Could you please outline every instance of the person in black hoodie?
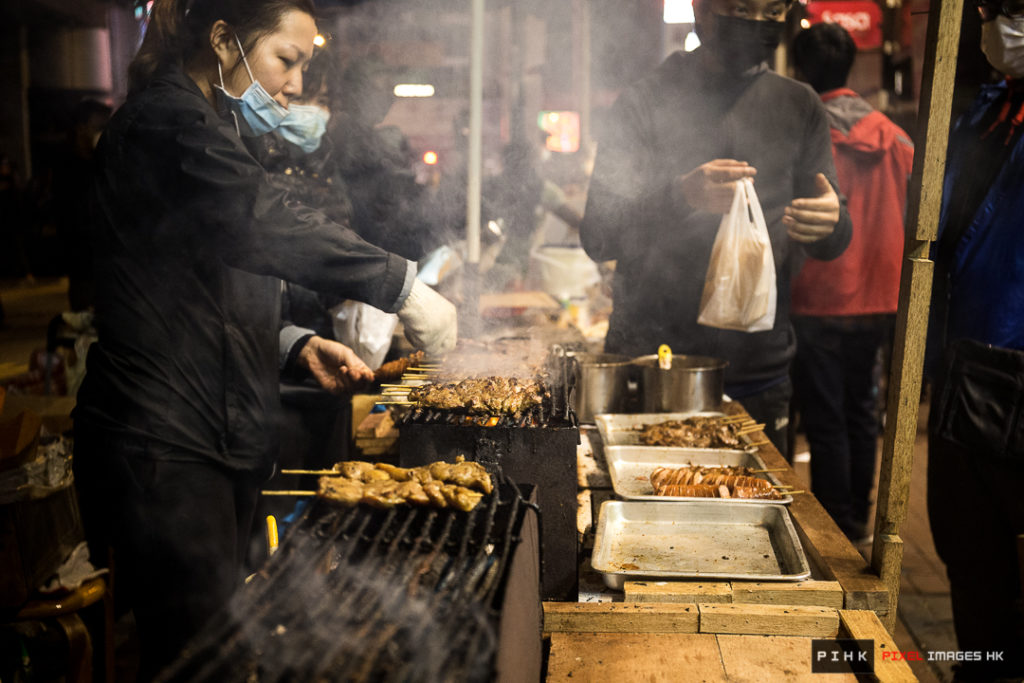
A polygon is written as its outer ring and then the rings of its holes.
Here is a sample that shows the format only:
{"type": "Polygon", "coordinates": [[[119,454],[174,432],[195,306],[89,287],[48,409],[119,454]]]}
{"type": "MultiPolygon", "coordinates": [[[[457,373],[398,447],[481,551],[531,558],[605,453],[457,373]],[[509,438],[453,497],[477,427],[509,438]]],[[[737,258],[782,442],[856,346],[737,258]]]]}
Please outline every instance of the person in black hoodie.
{"type": "Polygon", "coordinates": [[[767,62],[781,39],[789,3],[782,0],[694,0],[696,29],[702,44],[694,53],[672,53],[654,72],[624,91],[613,106],[611,132],[600,140],[580,234],[585,251],[596,261],[618,260],[613,287],[614,306],[604,350],[633,356],[653,353],[664,342],[676,353],[707,355],[726,359],[725,390],[765,427],[766,436],[786,455],[790,395],[789,366],[795,351],[795,338],[789,318],[789,281],[807,253],[823,260],[837,257],[851,240],[851,221],[838,194],[827,120],[818,96],[808,87],[770,71],[767,62]],[[776,271],[778,299],[774,328],[752,333],[711,328],[696,323],[712,245],[722,216],[729,211],[736,181],[752,177],[770,235],[776,271]]]}
{"type": "MultiPolygon", "coordinates": [[[[456,339],[455,307],[415,279],[415,264],[368,243],[315,209],[289,200],[287,191],[268,182],[266,173],[240,139],[266,133],[282,121],[289,101],[301,91],[302,70],[312,55],[316,26],[310,0],[155,0],[143,44],[130,69],[129,97],[113,116],[97,147],[91,235],[96,262],[96,316],[99,340],[91,349],[75,415],[75,471],[87,530],[98,560],[107,541],[113,547],[119,586],[133,606],[141,643],[140,679],[152,678],[223,604],[237,585],[258,488],[272,470],[278,409],[279,325],[281,279],[397,312],[413,345],[435,355],[453,347],[456,339]]],[[[368,376],[342,345],[312,336],[295,356],[326,388],[335,390],[368,376]]]]}

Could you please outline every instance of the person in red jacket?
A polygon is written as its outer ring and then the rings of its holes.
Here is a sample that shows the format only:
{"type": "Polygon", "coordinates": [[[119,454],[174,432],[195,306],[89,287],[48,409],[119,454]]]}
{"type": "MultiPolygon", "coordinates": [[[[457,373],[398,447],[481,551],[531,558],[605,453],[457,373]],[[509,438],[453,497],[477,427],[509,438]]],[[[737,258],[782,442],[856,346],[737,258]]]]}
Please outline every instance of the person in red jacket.
{"type": "Polygon", "coordinates": [[[907,186],[913,162],[913,146],[906,132],[845,85],[858,48],[849,34],[837,24],[816,24],[795,37],[792,54],[798,74],[819,93],[827,111],[840,190],[846,195],[854,232],[848,249],[836,259],[828,262],[807,258],[792,287],[792,317],[798,340],[793,370],[795,401],[810,446],[812,487],[816,496],[844,532],[854,542],[866,540],[870,497],[874,479],[879,422],[875,408],[878,384],[874,369],[879,352],[892,333],[897,305],[904,236],[904,222],[907,186]]]}

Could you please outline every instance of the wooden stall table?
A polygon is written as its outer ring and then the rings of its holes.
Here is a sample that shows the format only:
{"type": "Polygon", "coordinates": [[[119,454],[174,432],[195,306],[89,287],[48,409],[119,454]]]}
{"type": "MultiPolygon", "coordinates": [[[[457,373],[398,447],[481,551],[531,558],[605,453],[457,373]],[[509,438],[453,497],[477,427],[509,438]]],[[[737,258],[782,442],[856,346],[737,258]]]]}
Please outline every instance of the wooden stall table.
{"type": "MultiPolygon", "coordinates": [[[[622,592],[607,590],[599,574],[589,567],[595,525],[601,503],[614,497],[599,434],[595,427],[583,426],[578,451],[578,527],[583,550],[580,571],[581,603],[545,603],[545,632],[551,644],[548,681],[582,677],[587,680],[612,680],[618,676],[648,680],[680,680],[680,671],[688,671],[685,680],[767,680],[783,675],[789,680],[811,679],[811,640],[818,638],[859,638],[875,640],[875,676],[884,681],[916,680],[907,665],[881,654],[896,647],[882,620],[888,615],[889,597],[884,584],[810,492],[796,494],[788,507],[811,570],[811,579],[797,582],[674,580],[626,581],[622,592]]],[[[755,433],[759,456],[781,483],[801,491],[807,488],[776,448],[755,433]]],[[[729,415],[746,415],[739,402],[727,402],[723,411],[729,415]]],[[[856,680],[851,674],[831,676],[836,680],[856,680]]]]}
{"type": "MultiPolygon", "coordinates": [[[[888,613],[889,598],[885,585],[810,492],[796,494],[788,507],[811,570],[811,579],[800,582],[702,581],[627,581],[622,599],[628,602],[723,603],[806,605],[852,610],[871,610],[884,620],[888,613]]],[[[595,427],[581,427],[581,441],[578,451],[578,526],[584,548],[584,562],[581,568],[581,590],[599,580],[589,568],[590,547],[593,540],[593,530],[601,503],[614,497],[599,435],[595,427]]],[[[808,488],[775,447],[768,442],[758,447],[758,454],[782,484],[801,490],[808,488]]],[[[724,412],[730,415],[746,414],[739,402],[726,402],[724,412]]],[[[750,435],[756,441],[759,434],[750,435]]]]}
{"type": "MultiPolygon", "coordinates": [[[[917,681],[907,663],[884,654],[898,648],[873,611],[757,605],[632,605],[620,603],[545,603],[545,630],[551,640],[546,681],[584,680],[589,681],[635,680],[654,681],[762,681],[766,680],[821,681],[820,674],[812,673],[812,639],[852,638],[873,641],[874,677],[883,682],[917,681]]],[[[828,674],[828,681],[857,681],[858,677],[852,674],[828,674]]]]}

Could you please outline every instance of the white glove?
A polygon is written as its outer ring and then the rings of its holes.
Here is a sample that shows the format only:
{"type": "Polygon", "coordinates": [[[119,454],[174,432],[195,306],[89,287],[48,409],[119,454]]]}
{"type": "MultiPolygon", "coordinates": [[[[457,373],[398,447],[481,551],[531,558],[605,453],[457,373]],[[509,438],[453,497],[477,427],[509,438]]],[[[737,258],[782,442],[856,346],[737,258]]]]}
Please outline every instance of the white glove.
{"type": "Polygon", "coordinates": [[[421,349],[429,356],[441,355],[455,348],[457,337],[457,316],[455,306],[442,296],[419,280],[415,280],[408,296],[398,313],[398,317],[402,321],[406,337],[415,348],[421,349]]]}

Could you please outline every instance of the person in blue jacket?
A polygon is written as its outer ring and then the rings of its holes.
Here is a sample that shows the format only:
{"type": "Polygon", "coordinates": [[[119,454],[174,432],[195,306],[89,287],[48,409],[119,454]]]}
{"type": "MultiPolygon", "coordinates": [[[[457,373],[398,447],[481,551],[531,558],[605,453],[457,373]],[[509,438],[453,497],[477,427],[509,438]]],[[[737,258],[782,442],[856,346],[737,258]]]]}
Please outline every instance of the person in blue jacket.
{"type": "Polygon", "coordinates": [[[1024,1],[978,3],[982,20],[981,47],[991,66],[1006,77],[1001,82],[983,87],[952,133],[949,144],[938,239],[933,252],[935,268],[928,360],[933,389],[928,432],[928,510],[936,548],[947,569],[959,650],[983,652],[981,660],[961,663],[957,680],[1020,679],[1024,674],[1024,611],[1021,606],[1022,546],[1019,539],[1024,527],[1024,263],[1024,86],[1024,1]]]}

